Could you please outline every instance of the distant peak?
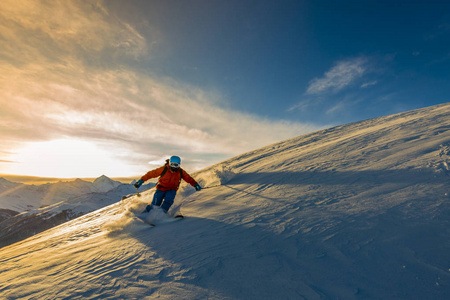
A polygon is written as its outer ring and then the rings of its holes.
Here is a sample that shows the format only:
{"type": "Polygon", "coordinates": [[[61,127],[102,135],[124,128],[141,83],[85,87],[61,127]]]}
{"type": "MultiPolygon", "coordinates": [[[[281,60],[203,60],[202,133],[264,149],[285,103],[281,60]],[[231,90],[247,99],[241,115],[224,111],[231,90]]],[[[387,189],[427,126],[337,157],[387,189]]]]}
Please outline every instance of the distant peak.
{"type": "Polygon", "coordinates": [[[94,182],[94,183],[97,182],[112,181],[114,181],[105,175],[101,175],[101,176],[95,179],[94,182]]]}
{"type": "Polygon", "coordinates": [[[97,191],[105,192],[110,190],[116,187],[122,183],[118,182],[117,182],[104,175],[102,175],[93,181],[94,186],[99,190],[97,191]]]}
{"type": "Polygon", "coordinates": [[[5,185],[11,186],[14,185],[21,185],[22,183],[10,181],[4,178],[5,177],[0,177],[0,184],[5,185]]]}
{"type": "Polygon", "coordinates": [[[0,182],[11,183],[15,183],[17,182],[13,182],[8,180],[3,177],[0,177],[0,182]]]}

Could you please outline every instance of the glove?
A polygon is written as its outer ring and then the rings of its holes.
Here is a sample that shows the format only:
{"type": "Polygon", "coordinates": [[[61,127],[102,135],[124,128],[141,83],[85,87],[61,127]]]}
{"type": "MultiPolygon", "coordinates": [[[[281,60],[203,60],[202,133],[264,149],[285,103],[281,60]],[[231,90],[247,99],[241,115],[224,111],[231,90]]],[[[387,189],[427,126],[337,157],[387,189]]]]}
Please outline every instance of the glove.
{"type": "Polygon", "coordinates": [[[137,189],[145,182],[141,179],[139,179],[134,185],[136,188],[137,189]]]}
{"type": "Polygon", "coordinates": [[[202,188],[198,183],[194,185],[194,188],[197,190],[195,191],[200,191],[202,188]]]}

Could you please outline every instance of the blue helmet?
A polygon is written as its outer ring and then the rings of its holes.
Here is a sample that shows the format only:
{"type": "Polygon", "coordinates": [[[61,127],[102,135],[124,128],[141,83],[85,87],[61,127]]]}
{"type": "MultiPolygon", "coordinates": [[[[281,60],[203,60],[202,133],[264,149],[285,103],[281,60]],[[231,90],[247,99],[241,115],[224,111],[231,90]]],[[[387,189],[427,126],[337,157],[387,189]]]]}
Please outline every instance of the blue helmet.
{"type": "Polygon", "coordinates": [[[181,164],[181,160],[180,157],[176,156],[171,156],[169,160],[169,166],[173,168],[179,168],[181,164]]]}

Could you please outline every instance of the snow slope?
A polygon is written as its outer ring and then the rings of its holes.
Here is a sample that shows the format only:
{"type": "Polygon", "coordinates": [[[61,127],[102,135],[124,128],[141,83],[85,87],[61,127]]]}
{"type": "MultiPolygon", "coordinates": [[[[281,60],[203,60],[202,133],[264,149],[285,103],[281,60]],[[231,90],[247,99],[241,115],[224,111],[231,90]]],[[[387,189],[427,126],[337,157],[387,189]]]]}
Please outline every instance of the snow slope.
{"type": "Polygon", "coordinates": [[[4,299],[28,298],[35,299],[154,299],[450,299],[450,199],[449,195],[450,131],[450,103],[386,117],[344,125],[301,136],[249,152],[193,174],[207,188],[195,193],[189,185],[180,191],[173,209],[182,211],[186,219],[152,228],[134,216],[152,199],[152,190],[88,214],[13,245],[0,249],[0,293],[4,299]]]}

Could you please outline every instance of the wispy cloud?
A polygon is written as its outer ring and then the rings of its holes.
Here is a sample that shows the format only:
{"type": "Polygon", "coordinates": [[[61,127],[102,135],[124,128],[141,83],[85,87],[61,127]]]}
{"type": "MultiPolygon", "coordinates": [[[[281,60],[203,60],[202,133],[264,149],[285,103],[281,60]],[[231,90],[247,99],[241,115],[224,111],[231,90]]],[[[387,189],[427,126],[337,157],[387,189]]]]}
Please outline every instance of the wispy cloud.
{"type": "Polygon", "coordinates": [[[368,100],[367,93],[373,93],[373,90],[369,87],[377,85],[379,81],[374,74],[379,74],[382,70],[377,65],[377,57],[359,56],[338,61],[327,71],[321,77],[311,80],[306,90],[301,96],[301,100],[288,108],[287,112],[300,112],[304,114],[310,115],[314,113],[326,115],[328,119],[332,122],[333,116],[342,116],[352,111],[357,107],[362,105],[362,102],[368,100]]]}
{"type": "Polygon", "coordinates": [[[0,50],[0,138],[2,142],[0,151],[20,151],[20,146],[35,141],[46,141],[68,137],[76,139],[93,141],[120,159],[141,170],[149,160],[157,160],[174,152],[198,162],[196,167],[205,166],[215,161],[315,129],[314,127],[299,123],[271,120],[223,108],[219,104],[222,100],[221,95],[177,82],[148,72],[127,66],[127,60],[151,56],[149,45],[153,43],[128,24],[110,12],[102,1],[52,1],[2,1],[0,5],[0,37],[3,41],[0,50]]]}
{"type": "Polygon", "coordinates": [[[44,61],[58,61],[64,64],[67,57],[75,57],[80,58],[87,54],[97,58],[101,54],[139,56],[147,53],[147,41],[134,28],[108,12],[105,8],[102,1],[64,1],[24,0],[19,2],[11,0],[5,0],[0,2],[0,18],[1,34],[7,41],[1,53],[8,56],[11,62],[33,61],[37,59],[38,63],[44,61]]]}
{"type": "Polygon", "coordinates": [[[5,163],[17,163],[17,162],[6,160],[1,160],[0,158],[0,162],[5,163]]]}
{"type": "Polygon", "coordinates": [[[376,85],[378,82],[379,81],[375,80],[373,81],[363,83],[360,87],[362,88],[365,88],[376,85]]]}
{"type": "Polygon", "coordinates": [[[5,90],[9,96],[3,107],[7,112],[4,121],[8,122],[7,128],[3,127],[0,135],[6,139],[19,139],[24,141],[48,139],[63,136],[70,136],[83,139],[113,141],[123,150],[138,156],[151,155],[158,157],[166,155],[168,151],[177,151],[184,152],[191,156],[202,153],[219,155],[225,157],[268,144],[281,139],[291,137],[313,129],[303,124],[268,120],[247,114],[221,108],[216,105],[218,95],[171,81],[166,81],[129,71],[96,72],[91,70],[87,78],[73,78],[68,74],[59,80],[43,78],[38,82],[34,79],[21,78],[21,82],[28,86],[28,90],[19,92],[18,87],[5,90]]]}
{"type": "Polygon", "coordinates": [[[366,67],[367,59],[364,57],[359,57],[348,60],[342,61],[337,62],[330,70],[326,72],[322,78],[316,78],[311,81],[307,89],[306,94],[311,95],[315,95],[324,93],[335,92],[342,90],[344,88],[349,86],[362,77],[367,71],[367,65],[366,67]]]}

